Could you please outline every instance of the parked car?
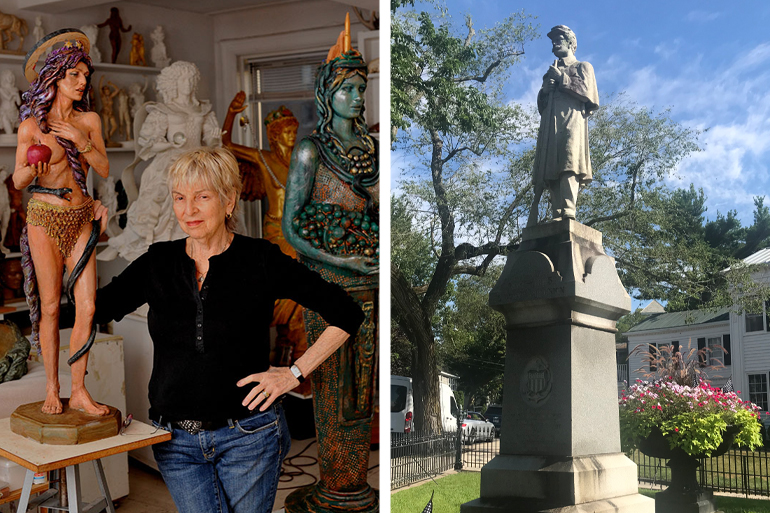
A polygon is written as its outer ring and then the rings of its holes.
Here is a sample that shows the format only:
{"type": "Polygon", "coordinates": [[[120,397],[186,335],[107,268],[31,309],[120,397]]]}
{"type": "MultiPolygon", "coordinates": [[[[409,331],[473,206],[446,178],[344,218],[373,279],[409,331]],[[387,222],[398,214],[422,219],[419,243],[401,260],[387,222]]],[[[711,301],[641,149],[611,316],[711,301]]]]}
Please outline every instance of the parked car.
{"type": "Polygon", "coordinates": [[[462,434],[463,442],[467,444],[472,444],[478,441],[490,441],[494,440],[495,434],[495,426],[484,417],[481,413],[473,412],[468,412],[462,422],[462,434]]]}
{"type": "Polygon", "coordinates": [[[490,404],[484,413],[484,415],[495,427],[495,434],[498,438],[500,435],[501,429],[502,409],[502,405],[498,404],[490,404]]]}

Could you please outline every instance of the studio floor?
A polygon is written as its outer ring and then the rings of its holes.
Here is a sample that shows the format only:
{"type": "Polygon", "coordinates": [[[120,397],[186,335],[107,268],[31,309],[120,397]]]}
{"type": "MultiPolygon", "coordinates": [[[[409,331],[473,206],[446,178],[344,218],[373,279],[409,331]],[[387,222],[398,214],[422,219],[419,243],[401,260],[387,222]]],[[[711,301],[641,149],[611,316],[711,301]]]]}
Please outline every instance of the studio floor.
{"type": "MultiPolygon", "coordinates": [[[[177,511],[169,493],[159,473],[155,470],[129,457],[129,495],[116,501],[117,510],[121,513],[173,513],[177,511]]],[[[317,445],[315,439],[293,440],[288,458],[284,461],[274,511],[282,511],[284,500],[294,489],[314,483],[318,479],[319,473],[317,462],[317,445]]],[[[380,469],[379,464],[379,451],[371,451],[370,456],[368,482],[374,488],[379,488],[380,469]]]]}

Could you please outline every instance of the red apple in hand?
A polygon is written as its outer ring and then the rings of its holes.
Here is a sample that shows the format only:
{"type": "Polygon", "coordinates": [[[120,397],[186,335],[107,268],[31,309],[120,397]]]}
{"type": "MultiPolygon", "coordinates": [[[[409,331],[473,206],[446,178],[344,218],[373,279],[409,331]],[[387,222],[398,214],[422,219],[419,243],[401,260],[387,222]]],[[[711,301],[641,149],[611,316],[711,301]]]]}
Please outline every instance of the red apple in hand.
{"type": "Polygon", "coordinates": [[[52,155],[52,150],[47,146],[43,144],[37,144],[30,146],[27,152],[27,161],[30,166],[36,166],[40,162],[49,163],[52,155]]]}

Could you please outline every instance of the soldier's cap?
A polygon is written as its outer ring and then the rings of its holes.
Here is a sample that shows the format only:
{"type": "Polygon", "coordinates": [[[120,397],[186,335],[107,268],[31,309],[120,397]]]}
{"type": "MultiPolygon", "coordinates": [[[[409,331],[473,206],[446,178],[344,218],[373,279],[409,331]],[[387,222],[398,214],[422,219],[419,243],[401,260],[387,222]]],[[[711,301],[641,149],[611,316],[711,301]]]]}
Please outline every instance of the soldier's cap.
{"type": "Polygon", "coordinates": [[[550,30],[547,35],[548,39],[553,39],[557,34],[572,35],[574,38],[574,32],[568,27],[564,25],[557,25],[550,30]]]}

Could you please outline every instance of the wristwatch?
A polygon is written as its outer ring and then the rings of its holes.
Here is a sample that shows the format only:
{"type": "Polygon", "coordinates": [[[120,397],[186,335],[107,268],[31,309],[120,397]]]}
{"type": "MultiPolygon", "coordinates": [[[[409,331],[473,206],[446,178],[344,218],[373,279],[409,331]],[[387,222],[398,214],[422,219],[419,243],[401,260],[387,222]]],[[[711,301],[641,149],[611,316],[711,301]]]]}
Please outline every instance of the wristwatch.
{"type": "Polygon", "coordinates": [[[299,382],[300,384],[304,382],[305,378],[302,373],[300,369],[295,365],[291,365],[290,367],[290,371],[299,382]]]}

